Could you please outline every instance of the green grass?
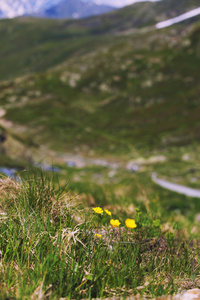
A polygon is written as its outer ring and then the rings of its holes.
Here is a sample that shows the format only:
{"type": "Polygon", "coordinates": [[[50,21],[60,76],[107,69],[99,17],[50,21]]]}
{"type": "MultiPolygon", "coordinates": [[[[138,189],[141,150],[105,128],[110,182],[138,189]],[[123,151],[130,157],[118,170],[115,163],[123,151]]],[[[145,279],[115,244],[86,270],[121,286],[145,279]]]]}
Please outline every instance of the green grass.
{"type": "Polygon", "coordinates": [[[0,52],[1,57],[4,58],[1,62],[1,73],[0,78],[1,80],[13,78],[21,75],[43,71],[48,68],[56,65],[70,57],[75,57],[91,51],[96,45],[100,45],[102,43],[102,39],[89,34],[87,29],[77,28],[73,25],[74,21],[63,21],[43,20],[27,18],[21,18],[23,19],[4,20],[0,22],[1,42],[4,46],[0,52]],[[72,28],[69,27],[72,23],[72,28]]]}
{"type": "Polygon", "coordinates": [[[22,160],[18,160],[12,159],[7,155],[3,154],[0,153],[0,166],[2,167],[15,168],[24,169],[25,166],[27,166],[27,161],[20,159],[22,160]]]}
{"type": "MultiPolygon", "coordinates": [[[[55,175],[61,186],[66,192],[69,190],[75,194],[78,200],[85,205],[110,207],[122,216],[127,216],[127,210],[133,212],[132,203],[135,207],[139,207],[142,212],[147,213],[157,211],[157,217],[162,218],[163,222],[167,222],[170,216],[174,218],[183,218],[184,222],[190,225],[191,229],[196,223],[196,215],[200,210],[200,206],[198,198],[193,198],[172,192],[160,187],[154,183],[151,178],[152,172],[156,172],[158,176],[172,182],[176,182],[180,184],[185,184],[189,186],[198,188],[198,186],[193,186],[190,181],[191,176],[195,175],[189,172],[194,163],[185,162],[181,161],[177,162],[168,160],[166,163],[159,163],[152,165],[142,165],[136,174],[122,168],[112,170],[106,167],[96,166],[87,166],[83,168],[77,168],[67,167],[63,165],[59,165],[61,171],[55,175]]],[[[32,174],[32,169],[31,171],[20,174],[27,180],[29,173],[32,174]]],[[[199,171],[196,168],[197,176],[199,171]]]]}
{"type": "MultiPolygon", "coordinates": [[[[7,179],[1,182],[1,189],[2,193],[0,205],[1,213],[0,240],[1,262],[0,280],[1,284],[1,299],[13,297],[15,299],[37,299],[41,294],[44,298],[57,299],[64,297],[71,299],[106,297],[116,295],[124,297],[138,294],[152,297],[168,294],[175,294],[179,288],[183,288],[186,280],[195,288],[199,272],[199,253],[195,239],[188,235],[186,226],[182,230],[178,221],[172,221],[172,214],[168,211],[168,229],[163,230],[165,222],[159,215],[159,203],[155,201],[153,206],[149,206],[147,199],[143,204],[130,214],[128,210],[124,214],[114,213],[111,205],[112,218],[119,219],[121,223],[120,228],[112,228],[109,224],[111,217],[105,214],[103,216],[95,214],[92,209],[81,209],[68,186],[65,192],[43,174],[32,174],[27,180],[17,183],[7,179]],[[136,219],[137,229],[126,229],[125,221],[127,217],[136,219]],[[101,238],[95,237],[95,233],[102,234],[101,238]]],[[[136,204],[134,197],[131,203],[136,204]]]]}

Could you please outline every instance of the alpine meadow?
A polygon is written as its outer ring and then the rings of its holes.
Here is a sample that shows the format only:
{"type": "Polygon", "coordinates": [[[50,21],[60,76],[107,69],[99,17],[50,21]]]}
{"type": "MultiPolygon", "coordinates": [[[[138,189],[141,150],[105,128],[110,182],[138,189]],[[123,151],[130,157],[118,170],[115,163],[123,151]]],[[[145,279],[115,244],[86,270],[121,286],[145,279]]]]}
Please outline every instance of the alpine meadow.
{"type": "Polygon", "coordinates": [[[0,20],[0,222],[0,299],[116,299],[138,300],[143,299],[200,299],[200,289],[200,138],[200,14],[159,29],[157,23],[174,18],[198,8],[199,0],[164,0],[154,2],[140,2],[102,14],[80,19],[58,19],[27,16],[0,20]]]}

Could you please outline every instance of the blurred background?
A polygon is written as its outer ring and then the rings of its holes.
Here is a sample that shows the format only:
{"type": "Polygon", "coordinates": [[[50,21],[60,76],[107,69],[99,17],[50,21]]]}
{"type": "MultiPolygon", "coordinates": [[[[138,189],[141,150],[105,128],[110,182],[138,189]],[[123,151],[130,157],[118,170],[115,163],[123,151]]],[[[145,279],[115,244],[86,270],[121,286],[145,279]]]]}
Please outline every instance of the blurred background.
{"type": "Polygon", "coordinates": [[[107,204],[112,203],[115,194],[115,202],[131,204],[131,196],[141,200],[148,194],[150,198],[160,197],[167,208],[189,214],[192,209],[199,210],[199,205],[195,199],[188,201],[188,195],[181,196],[158,187],[151,179],[153,173],[164,180],[192,188],[198,189],[200,176],[199,152],[200,148],[200,87],[200,9],[198,0],[125,1],[101,0],[25,0],[0,0],[0,171],[6,175],[15,176],[15,173],[34,166],[42,167],[46,172],[51,171],[57,172],[63,181],[70,178],[71,188],[80,193],[85,193],[87,201],[107,204]],[[106,199],[106,186],[113,191],[106,199]],[[169,197],[174,200],[169,203],[169,197]]]}

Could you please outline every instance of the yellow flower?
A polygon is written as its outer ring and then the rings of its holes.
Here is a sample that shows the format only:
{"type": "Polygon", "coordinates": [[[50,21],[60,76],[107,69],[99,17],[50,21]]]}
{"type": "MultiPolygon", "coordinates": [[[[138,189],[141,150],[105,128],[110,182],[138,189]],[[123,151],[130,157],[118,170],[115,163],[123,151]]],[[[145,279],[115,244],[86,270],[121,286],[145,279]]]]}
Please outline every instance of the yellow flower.
{"type": "Polygon", "coordinates": [[[117,220],[111,219],[110,221],[110,225],[114,228],[119,227],[119,225],[122,224],[118,221],[120,220],[115,219],[117,220]]]}
{"type": "Polygon", "coordinates": [[[132,229],[137,227],[137,226],[134,219],[128,219],[130,218],[126,219],[125,223],[126,227],[132,229]]]}
{"type": "Polygon", "coordinates": [[[93,208],[94,212],[98,214],[102,214],[103,212],[102,208],[98,207],[94,207],[96,208],[93,208]]]}
{"type": "Polygon", "coordinates": [[[100,234],[95,234],[94,237],[101,238],[102,238],[102,235],[100,234]]]}
{"type": "Polygon", "coordinates": [[[104,208],[105,213],[110,216],[111,216],[111,212],[109,210],[105,209],[104,208]]]}

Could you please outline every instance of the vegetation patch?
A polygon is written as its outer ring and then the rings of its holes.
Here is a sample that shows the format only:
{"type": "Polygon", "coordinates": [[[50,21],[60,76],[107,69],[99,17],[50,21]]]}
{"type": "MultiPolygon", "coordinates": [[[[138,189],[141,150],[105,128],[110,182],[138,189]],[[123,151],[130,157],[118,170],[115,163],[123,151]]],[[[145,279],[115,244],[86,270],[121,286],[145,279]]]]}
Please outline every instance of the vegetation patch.
{"type": "Polygon", "coordinates": [[[1,201],[0,206],[0,255],[1,298],[28,299],[36,299],[40,294],[41,299],[57,299],[61,298],[76,299],[98,297],[139,295],[151,297],[166,294],[173,294],[182,289],[186,281],[192,280],[195,287],[199,287],[198,277],[199,273],[199,248],[198,241],[187,236],[187,230],[182,231],[175,225],[171,225],[171,229],[163,230],[162,219],[157,218],[156,210],[150,214],[139,208],[129,215],[129,211],[126,212],[128,217],[112,212],[112,205],[110,210],[102,207],[89,208],[78,205],[75,194],[69,191],[65,192],[42,174],[38,176],[32,176],[27,180],[20,182],[13,181],[9,179],[2,178],[0,184],[1,201]]]}

